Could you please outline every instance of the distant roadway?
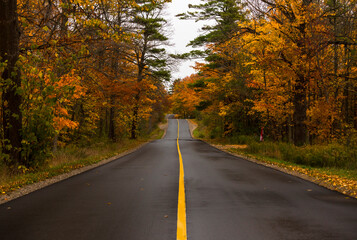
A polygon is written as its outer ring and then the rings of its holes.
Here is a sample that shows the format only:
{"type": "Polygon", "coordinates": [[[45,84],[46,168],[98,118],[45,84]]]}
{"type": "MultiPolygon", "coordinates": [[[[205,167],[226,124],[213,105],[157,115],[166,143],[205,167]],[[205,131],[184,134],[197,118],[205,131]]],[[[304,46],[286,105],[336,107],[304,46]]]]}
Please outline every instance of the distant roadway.
{"type": "Polygon", "coordinates": [[[134,152],[109,163],[9,202],[0,205],[0,240],[153,240],[183,240],[186,233],[189,240],[357,240],[357,201],[304,180],[233,156],[220,151],[201,141],[192,139],[190,135],[187,120],[168,119],[169,124],[165,138],[151,142],[134,152]],[[181,236],[177,237],[178,221],[177,211],[180,207],[185,210],[181,220],[186,232],[181,236]],[[178,205],[178,192],[181,185],[185,188],[183,202],[178,205]],[[184,181],[180,182],[180,165],[179,150],[180,150],[184,173],[184,181]],[[177,140],[179,124],[179,142],[177,140]]]}

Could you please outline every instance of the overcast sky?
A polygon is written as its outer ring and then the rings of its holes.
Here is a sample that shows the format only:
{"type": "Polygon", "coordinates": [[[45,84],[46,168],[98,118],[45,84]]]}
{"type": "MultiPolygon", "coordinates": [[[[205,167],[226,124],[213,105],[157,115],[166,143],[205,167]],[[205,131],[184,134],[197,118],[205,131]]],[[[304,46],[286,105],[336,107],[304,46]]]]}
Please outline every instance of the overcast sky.
{"type": "MultiPolygon", "coordinates": [[[[185,46],[197,36],[200,34],[199,30],[203,24],[202,22],[197,23],[191,20],[181,20],[175,17],[176,14],[187,12],[188,8],[188,4],[197,4],[201,2],[200,0],[173,0],[170,4],[169,2],[166,10],[168,15],[167,17],[172,26],[171,28],[173,32],[171,38],[171,42],[175,45],[168,50],[172,53],[183,53],[188,52],[193,49],[185,46]]],[[[190,66],[194,65],[195,61],[182,61],[179,67],[177,72],[173,72],[173,79],[182,78],[190,75],[195,72],[190,66]]]]}

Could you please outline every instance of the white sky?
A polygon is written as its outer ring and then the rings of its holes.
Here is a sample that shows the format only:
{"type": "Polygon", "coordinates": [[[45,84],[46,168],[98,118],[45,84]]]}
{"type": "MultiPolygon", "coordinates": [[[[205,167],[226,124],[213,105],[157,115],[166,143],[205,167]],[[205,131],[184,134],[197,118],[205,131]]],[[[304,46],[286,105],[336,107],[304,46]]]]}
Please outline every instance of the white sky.
{"type": "MultiPolygon", "coordinates": [[[[191,20],[182,20],[178,19],[175,15],[189,11],[188,4],[198,4],[202,2],[199,0],[172,0],[172,2],[167,4],[167,18],[172,26],[171,28],[173,32],[171,38],[171,42],[175,45],[169,48],[170,53],[183,53],[188,52],[193,49],[186,46],[188,43],[200,34],[200,28],[205,24],[201,22],[196,23],[195,21],[191,20]]],[[[178,67],[178,71],[173,73],[173,80],[179,78],[183,78],[190,75],[196,71],[189,66],[194,66],[195,61],[182,61],[178,67]]]]}

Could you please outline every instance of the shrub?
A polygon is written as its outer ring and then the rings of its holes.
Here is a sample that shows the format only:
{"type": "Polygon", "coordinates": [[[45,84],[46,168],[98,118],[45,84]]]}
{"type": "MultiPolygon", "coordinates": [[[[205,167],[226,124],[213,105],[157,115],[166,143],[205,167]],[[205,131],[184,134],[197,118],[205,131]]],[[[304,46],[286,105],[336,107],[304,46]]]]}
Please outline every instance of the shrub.
{"type": "Polygon", "coordinates": [[[315,167],[331,167],[342,168],[357,169],[356,149],[351,149],[345,146],[339,144],[319,145],[315,145],[303,147],[298,147],[288,144],[280,143],[280,151],[282,156],[282,160],[299,164],[315,167]]]}
{"type": "Polygon", "coordinates": [[[236,136],[231,139],[231,142],[238,144],[247,144],[248,146],[244,151],[250,154],[258,154],[264,156],[273,158],[284,161],[307,166],[316,167],[326,167],[350,169],[357,169],[357,149],[334,143],[326,145],[316,145],[300,147],[295,146],[292,144],[280,142],[272,142],[270,141],[260,142],[256,140],[251,136],[236,136]]]}

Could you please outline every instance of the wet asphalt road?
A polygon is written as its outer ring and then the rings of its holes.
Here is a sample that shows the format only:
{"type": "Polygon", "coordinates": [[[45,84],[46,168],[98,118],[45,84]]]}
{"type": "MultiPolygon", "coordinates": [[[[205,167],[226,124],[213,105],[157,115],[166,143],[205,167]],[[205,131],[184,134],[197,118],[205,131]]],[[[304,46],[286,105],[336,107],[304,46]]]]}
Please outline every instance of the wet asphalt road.
{"type": "MultiPolygon", "coordinates": [[[[137,151],[110,163],[76,176],[0,206],[0,240],[32,239],[41,240],[69,239],[108,240],[174,240],[176,236],[176,228],[179,170],[179,162],[176,144],[177,124],[176,119],[169,119],[169,127],[165,138],[148,144],[137,151]]],[[[186,120],[180,120],[180,145],[185,171],[186,204],[187,208],[187,231],[189,240],[261,240],[270,239],[323,240],[327,239],[350,240],[357,240],[357,200],[345,198],[345,196],[292,176],[237,158],[211,147],[205,143],[191,138],[186,120]]]]}

